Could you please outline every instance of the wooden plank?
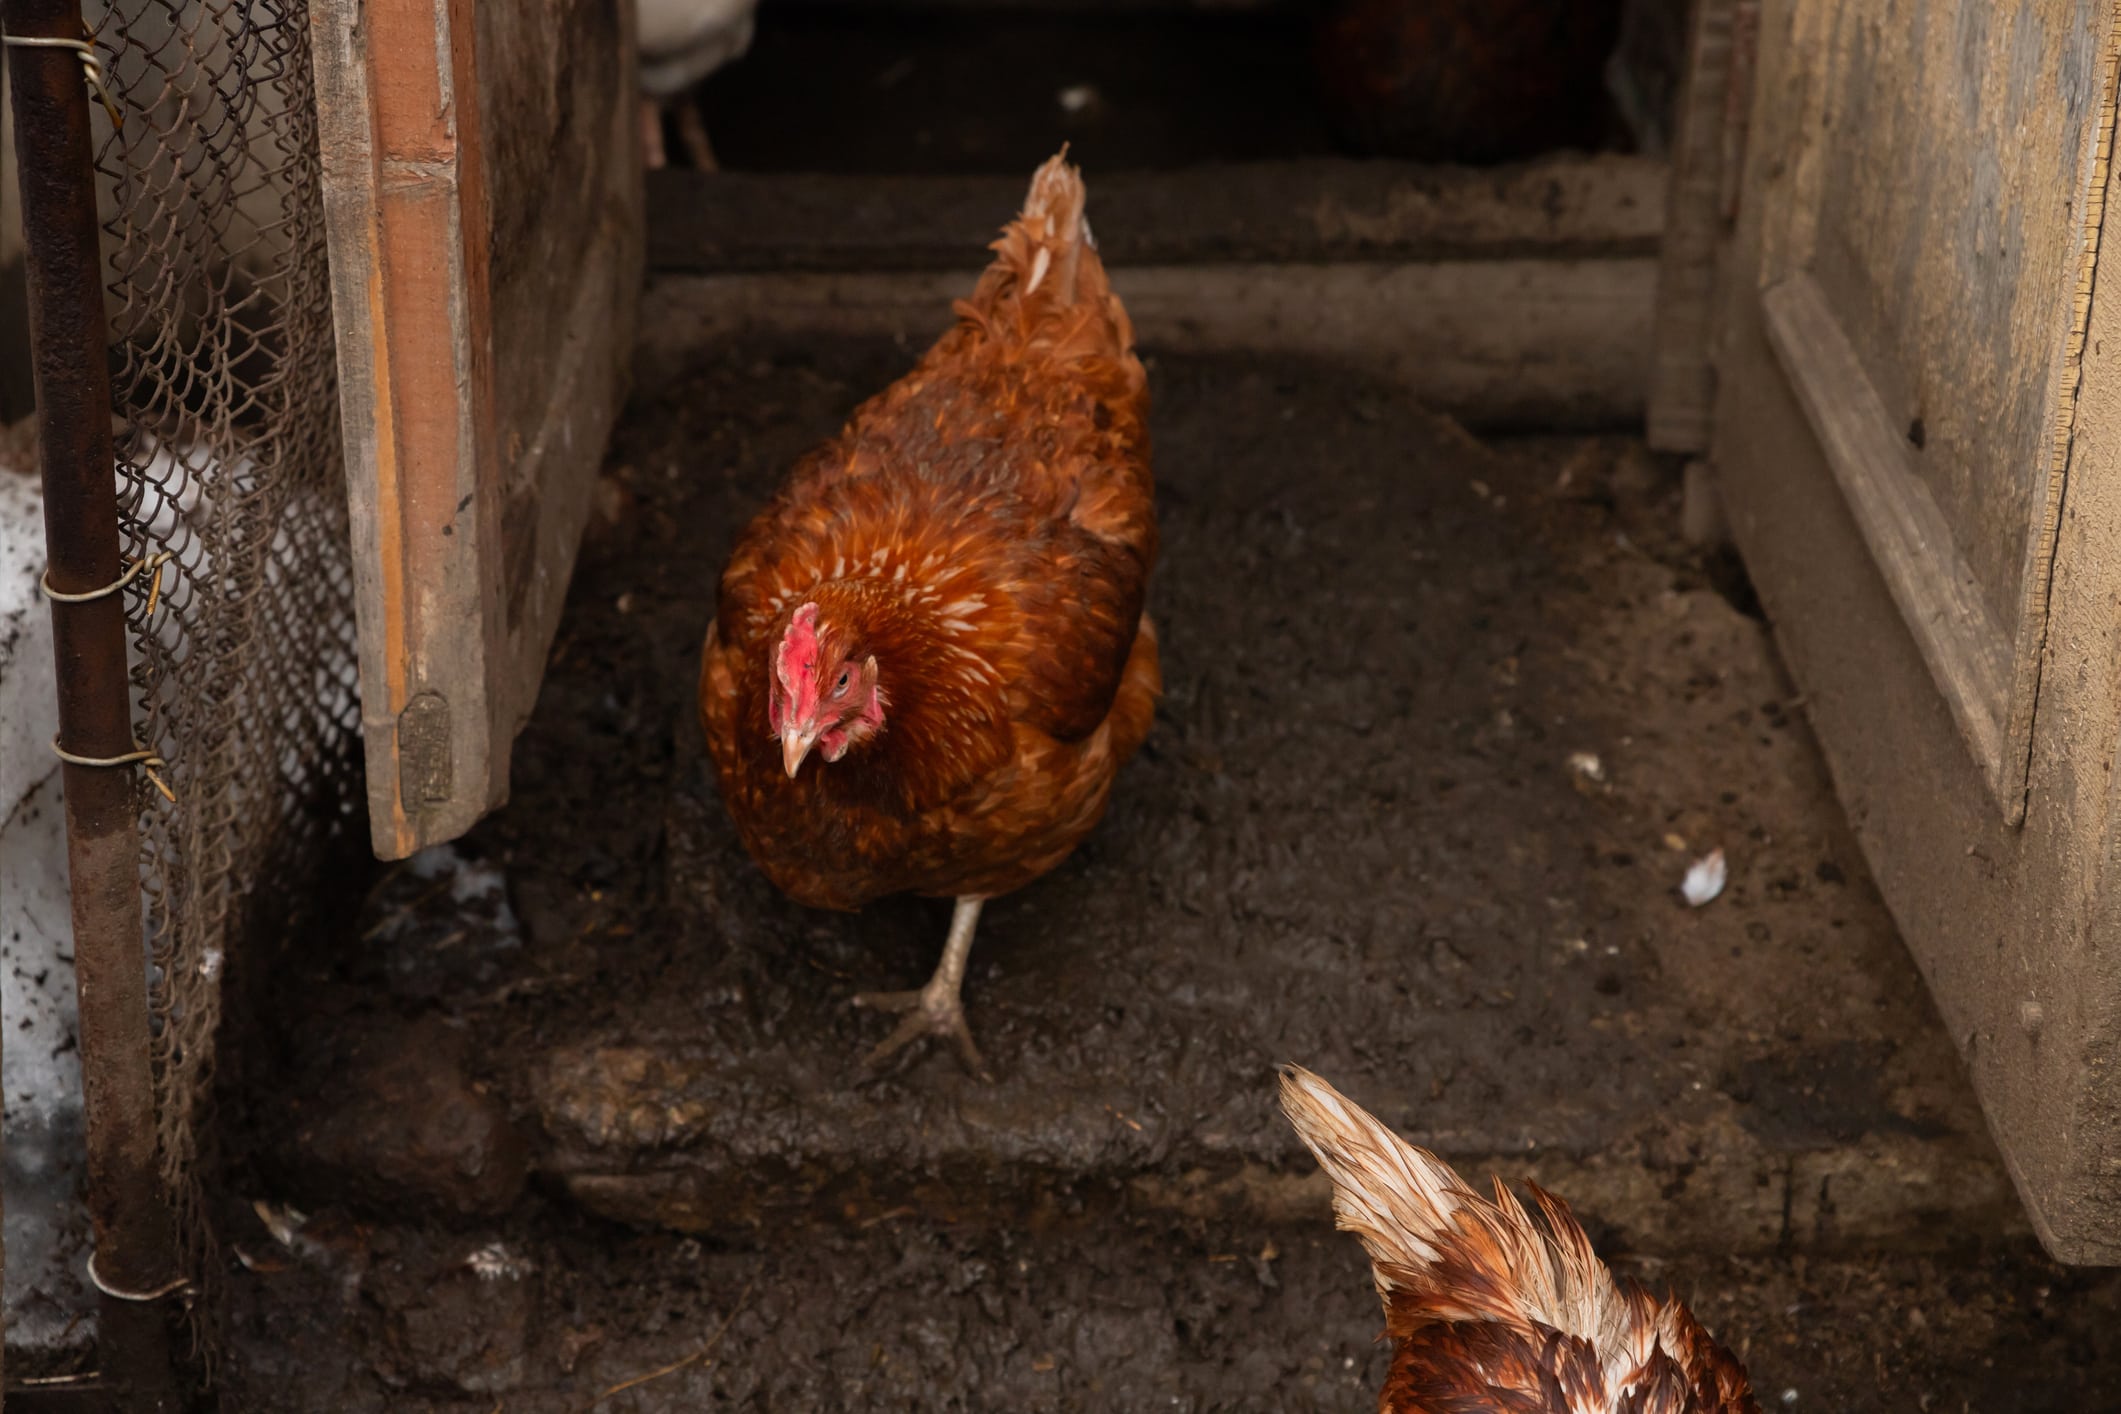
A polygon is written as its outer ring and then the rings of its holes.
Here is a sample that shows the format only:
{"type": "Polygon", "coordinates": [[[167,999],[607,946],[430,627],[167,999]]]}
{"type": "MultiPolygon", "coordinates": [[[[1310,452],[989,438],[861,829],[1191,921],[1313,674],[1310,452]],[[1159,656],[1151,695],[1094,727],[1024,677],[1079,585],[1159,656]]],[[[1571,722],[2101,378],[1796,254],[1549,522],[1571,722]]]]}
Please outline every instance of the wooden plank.
{"type": "Polygon", "coordinates": [[[605,446],[627,395],[642,280],[645,220],[634,70],[634,7],[597,0],[499,4],[486,0],[478,11],[486,158],[493,197],[491,292],[500,454],[497,469],[501,554],[490,568],[488,633],[495,693],[491,768],[494,804],[505,790],[509,748],[535,703],[605,446]]]}
{"type": "Polygon", "coordinates": [[[2066,296],[2054,314],[2060,338],[2044,374],[2048,416],[2046,444],[2036,449],[2029,525],[2023,548],[2013,677],[2004,713],[2005,753],[1998,792],[2019,803],[2018,813],[2005,812],[2013,824],[2019,820],[2030,771],[2033,725],[2047,641],[2054,566],[2065,485],[2079,436],[2098,434],[2078,425],[2090,320],[2108,198],[2121,80],[2121,16],[2108,17],[2092,151],[2085,155],[2069,204],[2075,214],[2073,260],[2066,296]]]}
{"type": "MultiPolygon", "coordinates": [[[[1598,261],[1476,261],[1318,266],[1240,265],[1129,267],[1114,278],[1146,352],[1230,352],[1274,348],[1388,369],[1423,398],[1478,426],[1605,428],[1639,425],[1647,383],[1655,262],[1638,258],[1598,261]]],[[[895,338],[918,348],[947,327],[951,301],[970,289],[977,267],[951,272],[689,276],[658,276],[648,301],[639,376],[649,388],[703,345],[740,330],[771,330],[804,338],[895,338]]]]}
{"type": "MultiPolygon", "coordinates": [[[[1925,0],[1924,24],[1873,30],[1860,0],[1804,0],[1787,19],[1806,63],[1780,101],[1795,111],[1785,198],[1763,216],[1762,286],[1800,271],[1814,283],[1890,421],[1924,444],[1912,463],[2011,650],[2005,687],[1991,710],[2001,730],[1995,755],[1978,754],[2006,820],[2019,820],[2047,620],[2049,581],[2113,125],[2118,29],[2104,0],[1994,8],[1971,0],[1925,0]]],[[[1745,0],[1736,0],[1734,23],[1746,48],[1745,0]]]]}
{"type": "Polygon", "coordinates": [[[353,537],[372,839],[379,856],[409,854],[455,797],[454,761],[476,762],[489,751],[479,568],[498,527],[498,507],[480,493],[479,460],[491,454],[491,361],[473,358],[474,309],[484,309],[483,263],[467,250],[466,207],[483,189],[464,180],[477,155],[464,142],[477,105],[457,101],[472,49],[453,0],[385,0],[364,6],[312,5],[320,132],[353,537]]]}
{"type": "Polygon", "coordinates": [[[1761,0],[1731,0],[1729,72],[1724,87],[1724,112],[1720,126],[1722,187],[1719,208],[1724,222],[1736,221],[1753,97],[1760,22],[1761,0]]]}
{"type": "MultiPolygon", "coordinates": [[[[1998,793],[2007,791],[2016,774],[2005,769],[2003,721],[2012,670],[2010,637],[1995,623],[1979,584],[1953,542],[1951,530],[1915,468],[1909,443],[1889,415],[1815,281],[1799,273],[1761,294],[1761,302],[1769,340],[1884,578],[1977,761],[1998,793]]],[[[1999,794],[1998,803],[2013,824],[2023,815],[2023,795],[1999,794]]]]}
{"type": "Polygon", "coordinates": [[[1653,449],[1696,454],[1708,447],[1715,386],[1710,339],[1717,252],[1726,227],[1723,217],[1725,114],[1731,74],[1731,13],[1734,0],[1696,0],[1688,41],[1688,61],[1680,91],[1660,272],[1646,436],[1653,449]]]}
{"type": "MultiPolygon", "coordinates": [[[[1665,164],[1645,157],[1571,155],[1491,171],[1328,160],[1205,167],[1175,173],[1091,173],[1093,225],[1109,265],[1625,257],[1654,255],[1662,238],[1667,181],[1665,164]]],[[[983,250],[1022,201],[1024,181],[1015,177],[886,177],[741,174],[664,170],[649,177],[650,265],[655,271],[712,274],[747,271],[956,270],[984,259],[983,250]]]]}
{"type": "Polygon", "coordinates": [[[1805,154],[1814,174],[1805,244],[1789,253],[1817,281],[1886,407],[1902,427],[1921,421],[1928,450],[1919,467],[1998,618],[2013,635],[2026,597],[2027,553],[2050,482],[2053,399],[2080,262],[2107,77],[2112,0],[1923,0],[1920,22],[1884,23],[1876,0],[1813,0],[1821,59],[1809,82],[1817,91],[1821,123],[1805,154]]]}
{"type": "MultiPolygon", "coordinates": [[[[2043,633],[2030,650],[2015,636],[2013,674],[2038,666],[2038,708],[2027,725],[2022,823],[2008,823],[1893,589],[1776,347],[1761,293],[1834,249],[1831,227],[1817,222],[1825,176],[1819,143],[1853,139],[1824,82],[1852,31],[1836,29],[1834,0],[1766,0],[1759,13],[1758,84],[1717,321],[1720,376],[1713,448],[1730,527],[1772,623],[1856,836],[1977,1089],[1994,1136],[2043,1243],[2062,1262],[2114,1264],[2121,1251],[2121,950],[2121,790],[2112,767],[2121,741],[2121,298],[2081,284],[2087,166],[2025,189],[2029,217],[2042,212],[2070,259],[1986,279],[1991,298],[2019,300],[2041,279],[2052,297],[2041,318],[2059,349],[2068,327],[2083,329],[2043,633]]],[[[1971,167],[1985,146],[2003,163],[2006,187],[2024,176],[2007,168],[2021,142],[2009,123],[1936,132],[1971,167]]],[[[2027,36],[2061,12],[2056,5],[2006,5],[1978,18],[2027,36]]],[[[2052,362],[2005,370],[2049,423],[2052,362]]],[[[1886,412],[1881,421],[1905,440],[1907,420],[1881,385],[1873,355],[1844,334],[1886,412]]],[[[2111,52],[2117,12],[2105,5],[2080,36],[2093,63],[2111,52]]],[[[1951,8],[1928,1],[1888,39],[1927,24],[1950,33],[1951,8]]],[[[2100,202],[2092,234],[2099,251],[2112,249],[2112,204],[2100,202]]],[[[1938,82],[1976,84],[1980,76],[1953,62],[1933,72],[1938,82]]],[[[1820,282],[1835,323],[1846,331],[1845,302],[1820,282]]],[[[1925,189],[1902,169],[1891,178],[1902,195],[1925,189]]],[[[1997,337],[1998,329],[1954,328],[1947,338],[1997,337]]],[[[1961,526],[1934,488],[1932,498],[1956,538],[1961,526]]],[[[2031,465],[2044,479],[2051,449],[2044,439],[2031,465]]],[[[1913,247],[1920,228],[1903,224],[1897,233],[1913,247]]]]}
{"type": "Polygon", "coordinates": [[[316,0],[310,7],[353,540],[372,844],[389,859],[459,834],[505,797],[510,743],[528,713],[605,434],[616,413],[638,261],[639,199],[633,157],[631,7],[475,5],[469,0],[316,0]],[[520,50],[548,53],[587,93],[551,88],[545,106],[573,105],[573,148],[546,152],[534,175],[503,165],[497,193],[493,157],[527,116],[518,105],[490,115],[481,51],[503,50],[495,32],[521,34],[520,50]],[[496,276],[497,235],[517,240],[541,225],[569,225],[595,233],[527,299],[505,262],[496,276]],[[524,304],[565,311],[569,324],[520,339],[524,304]],[[566,190],[550,179],[573,159],[603,175],[566,190]]]}

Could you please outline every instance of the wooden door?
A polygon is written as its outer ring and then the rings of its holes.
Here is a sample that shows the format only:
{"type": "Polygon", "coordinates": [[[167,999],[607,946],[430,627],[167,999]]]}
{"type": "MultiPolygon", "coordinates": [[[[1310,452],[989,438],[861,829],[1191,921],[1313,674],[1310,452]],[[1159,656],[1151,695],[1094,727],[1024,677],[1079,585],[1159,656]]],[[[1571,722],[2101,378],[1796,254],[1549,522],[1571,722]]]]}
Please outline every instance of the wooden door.
{"type": "MultiPolygon", "coordinates": [[[[1689,173],[1700,193],[1729,192],[1709,344],[1713,381],[1712,455],[1726,512],[1877,880],[1968,1064],[1995,1134],[2043,1241],[2064,1261],[2121,1262],[2121,861],[2116,857],[2114,756],[2121,726],[2121,260],[2107,205],[2121,5],[2101,0],[1708,0],[1708,39],[1750,100],[1729,104],[1731,182],[1689,173]]],[[[1696,140],[1687,149],[1712,166],[1719,144],[1696,140]]]]}
{"type": "Polygon", "coordinates": [[[389,859],[458,835],[506,798],[510,748],[534,701],[609,431],[622,400],[642,270],[643,224],[631,4],[581,0],[311,0],[321,156],[353,533],[364,741],[374,850],[389,859]]]}

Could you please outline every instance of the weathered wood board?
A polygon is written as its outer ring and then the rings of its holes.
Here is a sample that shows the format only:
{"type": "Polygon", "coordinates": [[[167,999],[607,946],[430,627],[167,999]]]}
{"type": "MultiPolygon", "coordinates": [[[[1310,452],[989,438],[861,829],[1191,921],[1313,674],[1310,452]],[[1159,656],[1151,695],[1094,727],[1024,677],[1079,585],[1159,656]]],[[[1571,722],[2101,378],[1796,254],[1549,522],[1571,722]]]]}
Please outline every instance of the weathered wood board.
{"type": "Polygon", "coordinates": [[[2121,954],[2121,871],[2113,764],[2121,733],[2121,308],[2108,189],[2121,9],[2109,0],[1763,0],[1717,310],[1714,454],[1729,521],[1801,690],[1841,796],[1887,900],[1968,1063],[1990,1123],[2043,1241],[2067,1262],[2121,1261],[2121,954]]]}
{"type": "Polygon", "coordinates": [[[2036,5],[1957,0],[1896,7],[1844,0],[1820,8],[1827,57],[1815,78],[1827,126],[1811,151],[1813,187],[1785,260],[1813,276],[1894,421],[1917,451],[1916,472],[1936,498],[1991,608],[2007,630],[2028,610],[2028,546],[2045,532],[2044,506],[2061,470],[2055,451],[2067,434],[2075,381],[2064,347],[2082,332],[2076,295],[2096,248],[2098,194],[2091,191],[2111,97],[2105,0],[2036,5]]]}
{"type": "Polygon", "coordinates": [[[643,227],[630,7],[583,0],[312,0],[320,134],[355,555],[364,728],[373,846],[388,859],[458,835],[506,797],[510,748],[533,703],[605,440],[622,399],[639,289],[643,227]]]}
{"type": "Polygon", "coordinates": [[[1687,39],[1688,63],[1679,91],[1664,239],[1661,252],[1646,437],[1653,449],[1694,454],[1708,449],[1716,378],[1710,348],[1718,251],[1727,233],[1724,193],[1726,117],[1734,74],[1736,10],[1757,14],[1758,0],[1695,0],[1687,39]]]}
{"type": "Polygon", "coordinates": [[[2074,408],[2088,284],[2097,249],[2112,101],[2112,14],[2107,0],[1996,6],[1981,0],[1926,0],[1900,11],[1872,0],[1812,0],[1796,16],[1808,61],[1789,96],[1807,116],[1788,199],[1773,212],[1758,279],[1764,287],[1801,276],[1811,281],[1864,376],[1829,396],[1875,404],[1907,446],[1906,471],[1873,499],[1893,523],[1929,518],[1949,537],[1931,537],[1912,555],[1889,549],[1890,524],[1858,515],[1902,606],[1956,599],[1943,582],[1967,571],[1991,626],[1916,617],[1910,623],[2007,820],[2020,819],[2055,522],[2074,408]]]}
{"type": "MultiPolygon", "coordinates": [[[[1532,258],[1591,259],[1655,257],[1665,228],[1666,165],[1640,156],[1556,157],[1487,170],[1337,159],[1208,165],[1175,171],[1088,171],[1093,226],[1104,262],[1116,266],[1283,262],[1295,264],[1532,258]]],[[[667,169],[648,177],[650,268],[664,274],[978,269],[989,257],[987,247],[1024,199],[1024,177],[773,175],[667,169]]]]}

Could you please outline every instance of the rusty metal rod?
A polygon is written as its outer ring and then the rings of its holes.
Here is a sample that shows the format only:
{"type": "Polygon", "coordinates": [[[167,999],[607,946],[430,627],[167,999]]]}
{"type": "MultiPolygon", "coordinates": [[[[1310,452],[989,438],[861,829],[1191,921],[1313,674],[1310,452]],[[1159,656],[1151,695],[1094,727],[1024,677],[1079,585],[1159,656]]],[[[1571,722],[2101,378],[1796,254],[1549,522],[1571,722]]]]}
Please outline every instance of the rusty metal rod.
{"type": "MultiPolygon", "coordinates": [[[[99,1364],[122,1409],[174,1408],[169,1336],[163,1302],[116,1295],[162,1291],[177,1275],[173,1231],[158,1165],[147,973],[143,947],[134,768],[63,766],[86,1126],[86,1183],[94,1234],[94,1272],[105,1294],[99,1309],[99,1364]]],[[[51,589],[76,595],[112,583],[121,571],[100,245],[87,76],[78,50],[10,44],[6,47],[17,148],[51,589]]],[[[134,750],[123,601],[114,594],[78,602],[52,602],[61,745],[76,757],[111,758],[134,750]]],[[[0,0],[0,23],[9,38],[82,39],[80,0],[0,0]]]]}

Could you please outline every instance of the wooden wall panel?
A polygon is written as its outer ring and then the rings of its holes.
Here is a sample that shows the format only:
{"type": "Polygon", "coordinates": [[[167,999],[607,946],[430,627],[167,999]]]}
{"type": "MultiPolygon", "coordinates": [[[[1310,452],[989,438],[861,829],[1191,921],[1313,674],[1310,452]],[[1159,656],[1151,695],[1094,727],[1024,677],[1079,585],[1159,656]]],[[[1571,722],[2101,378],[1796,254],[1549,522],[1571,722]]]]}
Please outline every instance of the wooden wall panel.
{"type": "Polygon", "coordinates": [[[1991,1128],[2044,1243],[2065,1262],[2121,1261],[2121,881],[2121,431],[2121,314],[2110,166],[2121,5],[2034,0],[1969,8],[1955,0],[1763,0],[1756,86],[1717,309],[1718,380],[1713,449],[1729,520],[1872,871],[1973,1078],[1991,1128]]]}

